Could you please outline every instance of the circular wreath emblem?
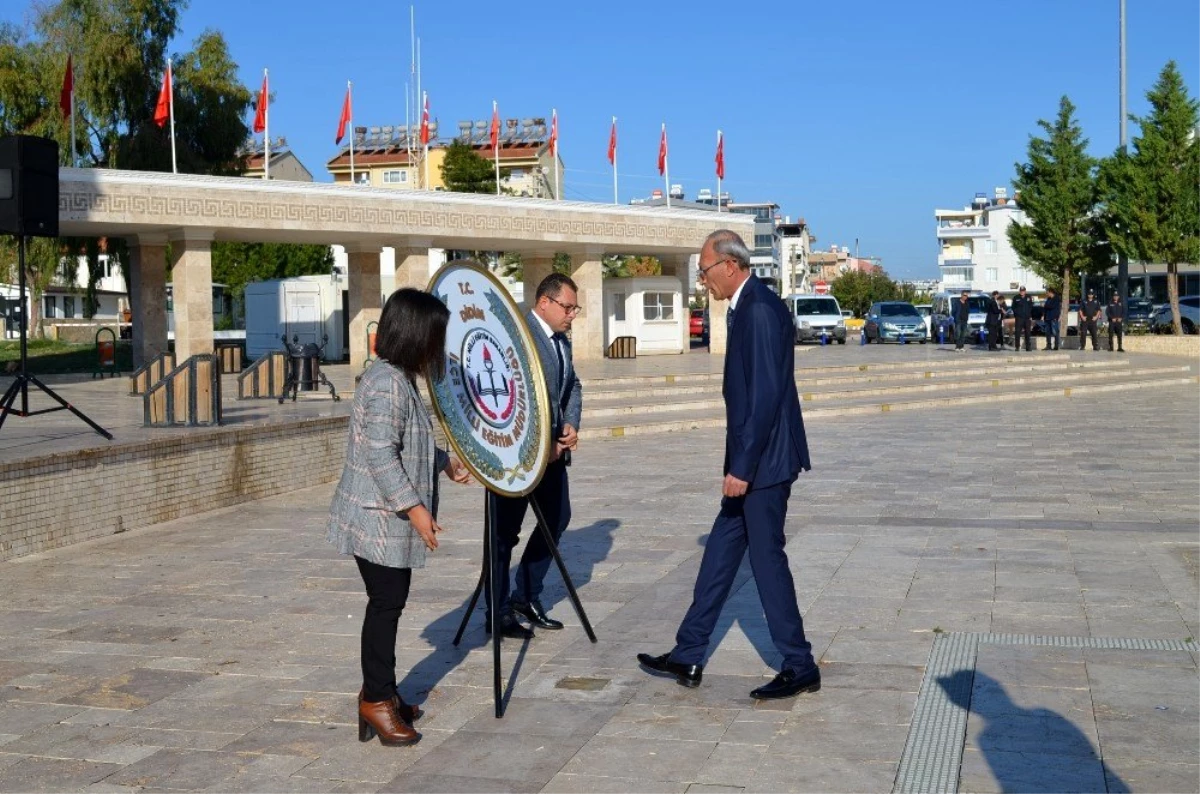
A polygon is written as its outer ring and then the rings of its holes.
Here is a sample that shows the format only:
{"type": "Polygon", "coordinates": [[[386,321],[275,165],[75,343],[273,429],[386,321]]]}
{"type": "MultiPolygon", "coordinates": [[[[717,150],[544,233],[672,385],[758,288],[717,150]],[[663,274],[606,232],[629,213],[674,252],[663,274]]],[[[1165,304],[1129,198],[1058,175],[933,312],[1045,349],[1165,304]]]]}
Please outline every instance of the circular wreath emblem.
{"type": "Polygon", "coordinates": [[[538,484],[550,457],[550,408],[543,370],[524,318],[504,287],[492,275],[474,262],[455,261],[440,269],[430,282],[429,290],[451,310],[447,329],[445,377],[429,384],[434,406],[452,447],[466,466],[488,488],[503,495],[524,496],[538,484]]]}

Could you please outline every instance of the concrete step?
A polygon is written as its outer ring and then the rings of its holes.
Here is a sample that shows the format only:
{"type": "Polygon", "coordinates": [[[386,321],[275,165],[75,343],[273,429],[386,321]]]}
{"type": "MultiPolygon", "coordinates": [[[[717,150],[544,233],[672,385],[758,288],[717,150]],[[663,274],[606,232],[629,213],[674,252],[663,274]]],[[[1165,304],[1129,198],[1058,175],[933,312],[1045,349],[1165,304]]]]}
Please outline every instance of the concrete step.
{"type": "MultiPolygon", "coordinates": [[[[977,378],[931,382],[923,380],[893,385],[861,387],[856,381],[844,380],[839,384],[800,391],[802,407],[814,402],[853,401],[861,398],[906,399],[918,394],[938,394],[955,391],[1012,389],[1022,387],[1040,387],[1052,383],[1087,383],[1134,377],[1142,378],[1185,373],[1190,369],[1185,364],[1141,369],[1131,372],[1123,368],[1108,368],[1090,372],[1066,371],[1051,373],[1031,373],[993,378],[977,378]]],[[[585,424],[602,417],[641,415],[716,408],[723,409],[723,399],[718,390],[706,395],[691,395],[688,400],[675,395],[650,399],[639,398],[636,402],[613,399],[597,402],[585,397],[583,419],[585,424]]]]}
{"type": "MultiPolygon", "coordinates": [[[[808,364],[807,366],[796,366],[797,378],[806,377],[805,373],[819,373],[823,376],[866,373],[946,371],[978,367],[985,358],[989,366],[1035,361],[1040,364],[1068,362],[1072,358],[1065,352],[1001,353],[984,354],[980,351],[972,351],[980,354],[964,357],[956,357],[947,348],[944,360],[891,361],[859,364],[809,364],[812,359],[806,355],[797,359],[798,364],[808,364]]],[[[722,361],[718,358],[711,361],[711,371],[687,372],[683,373],[610,376],[580,376],[585,390],[641,384],[649,385],[720,382],[722,378],[722,361]]],[[[935,348],[931,353],[939,352],[935,348]]]]}
{"type": "MultiPolygon", "coordinates": [[[[1028,363],[1021,361],[1012,364],[981,362],[975,367],[954,367],[865,374],[856,370],[852,372],[838,371],[827,376],[825,368],[798,370],[796,376],[797,388],[803,391],[824,386],[841,384],[908,383],[935,380],[942,382],[954,378],[998,375],[1007,376],[1026,373],[1128,369],[1130,360],[1121,358],[1089,362],[1058,361],[1046,363],[1028,363]]],[[[609,401],[720,393],[721,381],[717,379],[698,383],[637,383],[606,387],[602,385],[584,383],[586,402],[592,403],[609,401]]]]}
{"type": "MultiPolygon", "coordinates": [[[[1125,377],[1060,386],[1016,389],[1011,388],[979,387],[957,391],[950,395],[943,394],[907,399],[882,400],[877,397],[860,397],[829,404],[804,405],[803,414],[806,421],[818,420],[823,417],[933,409],[986,402],[1001,402],[1025,400],[1041,400],[1089,394],[1200,384],[1200,377],[1190,373],[1190,367],[1171,368],[1169,372],[1155,376],[1133,373],[1125,377]]],[[[648,419],[643,413],[631,421],[620,417],[599,417],[593,422],[584,421],[579,437],[583,440],[669,432],[678,432],[692,429],[725,427],[725,420],[721,406],[652,415],[648,419]]]]}

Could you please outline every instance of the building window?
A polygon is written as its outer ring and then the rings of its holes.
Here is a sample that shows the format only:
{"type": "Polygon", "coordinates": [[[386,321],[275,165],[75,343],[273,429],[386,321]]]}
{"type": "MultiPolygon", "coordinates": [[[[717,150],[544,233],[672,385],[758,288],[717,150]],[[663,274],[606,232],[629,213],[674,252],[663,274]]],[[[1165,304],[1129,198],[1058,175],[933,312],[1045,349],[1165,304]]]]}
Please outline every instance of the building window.
{"type": "Polygon", "coordinates": [[[998,268],[990,267],[985,269],[985,280],[989,282],[994,282],[998,281],[998,268]]]}
{"type": "Polygon", "coordinates": [[[64,318],[75,318],[75,296],[63,296],[63,314],[64,318]]]}
{"type": "Polygon", "coordinates": [[[383,172],[383,184],[398,184],[407,183],[408,179],[408,172],[404,170],[391,170],[383,172]]]}
{"type": "Polygon", "coordinates": [[[44,315],[46,319],[56,318],[57,314],[56,301],[56,296],[44,296],[44,315]]]}
{"type": "Polygon", "coordinates": [[[998,245],[996,240],[989,239],[985,241],[985,253],[993,254],[997,253],[998,245]]]}
{"type": "Polygon", "coordinates": [[[669,321],[674,319],[673,302],[674,294],[669,292],[647,292],[643,294],[644,321],[669,321]]]}
{"type": "Polygon", "coordinates": [[[615,322],[626,322],[625,292],[616,292],[612,294],[613,308],[613,318],[615,322]]]}
{"type": "Polygon", "coordinates": [[[773,250],[774,242],[774,236],[771,234],[755,234],[754,239],[754,246],[756,251],[769,251],[773,250]]]}

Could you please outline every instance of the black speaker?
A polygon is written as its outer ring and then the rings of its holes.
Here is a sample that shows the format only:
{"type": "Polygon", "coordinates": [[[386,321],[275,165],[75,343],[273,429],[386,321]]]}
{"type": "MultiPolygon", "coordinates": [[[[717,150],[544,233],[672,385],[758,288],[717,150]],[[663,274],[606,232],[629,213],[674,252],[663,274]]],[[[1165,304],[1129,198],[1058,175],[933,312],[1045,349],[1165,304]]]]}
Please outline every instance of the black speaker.
{"type": "Polygon", "coordinates": [[[58,217],[59,182],[59,152],[57,142],[51,139],[21,135],[0,137],[0,233],[40,237],[57,237],[59,232],[58,217]]]}

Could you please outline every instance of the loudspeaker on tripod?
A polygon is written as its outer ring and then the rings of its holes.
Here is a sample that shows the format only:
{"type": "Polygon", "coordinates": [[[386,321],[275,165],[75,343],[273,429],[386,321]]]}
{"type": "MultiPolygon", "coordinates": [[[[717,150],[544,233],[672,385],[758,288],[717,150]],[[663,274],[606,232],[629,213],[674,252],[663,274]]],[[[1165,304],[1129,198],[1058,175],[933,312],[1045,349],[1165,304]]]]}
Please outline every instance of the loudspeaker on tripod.
{"type": "Polygon", "coordinates": [[[0,136],[0,232],[20,236],[57,237],[59,232],[58,215],[59,185],[59,151],[57,142],[50,139],[24,135],[0,136]]]}

